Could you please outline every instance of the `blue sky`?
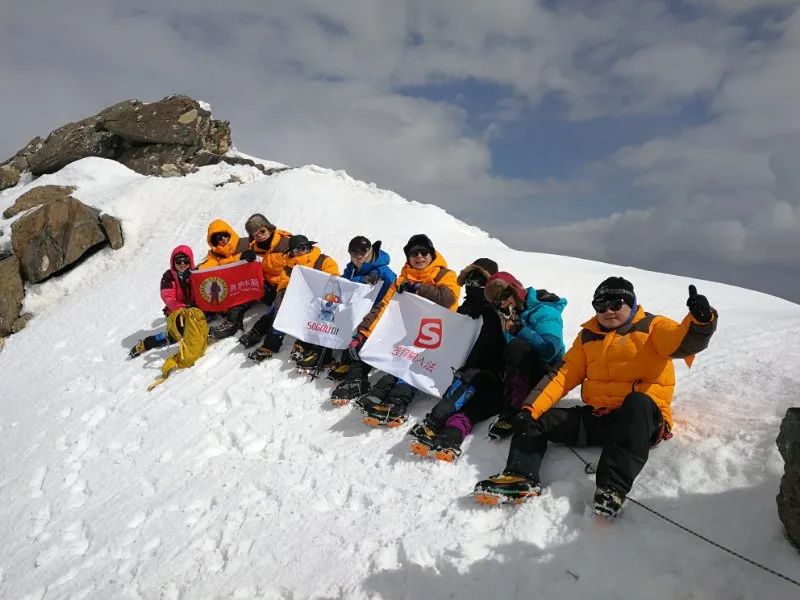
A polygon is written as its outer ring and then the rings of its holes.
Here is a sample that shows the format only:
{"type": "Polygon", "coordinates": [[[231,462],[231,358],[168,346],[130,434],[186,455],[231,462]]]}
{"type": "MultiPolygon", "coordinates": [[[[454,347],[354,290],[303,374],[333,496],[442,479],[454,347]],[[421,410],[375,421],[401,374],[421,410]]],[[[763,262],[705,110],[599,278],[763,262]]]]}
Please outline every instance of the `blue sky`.
{"type": "Polygon", "coordinates": [[[0,93],[0,157],[10,156],[30,139],[127,97],[152,100],[177,92],[210,102],[217,117],[231,120],[235,145],[243,152],[296,165],[313,163],[341,170],[417,201],[434,203],[519,249],[559,253],[733,283],[800,301],[800,278],[794,257],[800,254],[800,181],[792,174],[800,155],[800,9],[796,0],[591,0],[481,2],[405,0],[264,2],[255,0],[140,3],[129,0],[81,0],[71,4],[49,1],[5,6],[0,24],[0,80],[14,83],[0,93]],[[80,36],[62,25],[69,19],[82,24],[80,36]]]}

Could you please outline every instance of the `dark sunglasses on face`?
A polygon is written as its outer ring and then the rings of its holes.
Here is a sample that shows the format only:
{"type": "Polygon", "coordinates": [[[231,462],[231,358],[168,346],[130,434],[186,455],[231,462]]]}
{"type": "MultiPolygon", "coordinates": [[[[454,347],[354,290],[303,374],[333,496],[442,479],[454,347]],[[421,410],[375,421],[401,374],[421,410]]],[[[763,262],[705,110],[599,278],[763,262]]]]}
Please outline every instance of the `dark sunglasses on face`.
{"type": "Polygon", "coordinates": [[[230,239],[230,235],[225,233],[213,233],[210,239],[212,245],[217,246],[224,243],[230,239]]]}
{"type": "Polygon", "coordinates": [[[174,260],[175,265],[189,265],[190,263],[189,258],[179,257],[174,260]]]}
{"type": "Polygon", "coordinates": [[[309,252],[311,248],[311,246],[307,245],[302,245],[294,249],[289,252],[289,255],[293,257],[296,256],[309,252]]]}
{"type": "Polygon", "coordinates": [[[425,248],[416,248],[409,251],[409,258],[419,256],[429,256],[431,251],[425,248]]]}
{"type": "Polygon", "coordinates": [[[368,253],[369,249],[368,247],[366,248],[357,248],[350,250],[349,249],[349,254],[354,257],[360,257],[364,256],[368,253]]]}
{"type": "Polygon", "coordinates": [[[605,300],[593,301],[592,304],[593,307],[597,313],[604,313],[608,310],[616,311],[620,310],[624,303],[622,299],[614,299],[610,300],[605,300]]]}

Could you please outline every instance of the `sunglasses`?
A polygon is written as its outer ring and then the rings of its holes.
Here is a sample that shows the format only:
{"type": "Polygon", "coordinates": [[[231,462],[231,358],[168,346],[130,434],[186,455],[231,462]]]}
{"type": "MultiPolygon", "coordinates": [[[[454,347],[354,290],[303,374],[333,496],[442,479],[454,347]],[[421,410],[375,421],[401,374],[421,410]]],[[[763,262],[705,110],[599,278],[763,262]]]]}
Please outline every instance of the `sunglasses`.
{"type": "Polygon", "coordinates": [[[190,265],[190,262],[188,258],[179,257],[174,260],[174,264],[177,265],[190,265]]]}
{"type": "Polygon", "coordinates": [[[310,245],[303,245],[297,247],[289,252],[289,256],[294,257],[308,252],[312,249],[310,245]]]}
{"type": "Polygon", "coordinates": [[[425,248],[416,248],[409,251],[409,258],[419,256],[429,256],[430,254],[430,250],[425,248]]]}
{"type": "Polygon", "coordinates": [[[622,299],[616,298],[618,299],[607,300],[603,300],[593,301],[592,305],[594,309],[597,313],[605,313],[607,310],[616,311],[620,310],[624,302],[622,299]]]}
{"type": "Polygon", "coordinates": [[[354,257],[358,257],[366,255],[369,251],[370,247],[364,247],[362,248],[356,248],[349,250],[349,254],[354,257]]]}
{"type": "Polygon", "coordinates": [[[226,233],[214,233],[210,238],[211,244],[215,246],[225,243],[229,240],[231,236],[226,233]]]}

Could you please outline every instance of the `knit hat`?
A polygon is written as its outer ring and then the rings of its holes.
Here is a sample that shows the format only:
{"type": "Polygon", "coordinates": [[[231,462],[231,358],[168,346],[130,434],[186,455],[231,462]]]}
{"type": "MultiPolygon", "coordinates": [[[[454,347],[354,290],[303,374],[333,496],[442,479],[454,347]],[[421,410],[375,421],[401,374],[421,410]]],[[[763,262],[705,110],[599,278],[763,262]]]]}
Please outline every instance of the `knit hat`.
{"type": "Polygon", "coordinates": [[[633,284],[621,277],[609,277],[600,284],[594,293],[593,302],[604,301],[616,299],[620,299],[631,308],[636,304],[636,299],[633,284]]]}
{"type": "Polygon", "coordinates": [[[350,240],[348,247],[348,252],[365,252],[369,250],[372,246],[370,240],[364,236],[356,236],[350,240]]]}
{"type": "Polygon", "coordinates": [[[304,246],[312,246],[318,243],[315,241],[311,241],[304,235],[293,235],[289,240],[288,244],[287,253],[290,253],[299,247],[304,246]]]}
{"type": "Polygon", "coordinates": [[[508,272],[497,272],[490,277],[484,290],[484,294],[487,300],[493,304],[496,302],[507,289],[513,293],[516,297],[518,306],[525,303],[526,291],[521,282],[508,272]]]}
{"type": "Polygon", "coordinates": [[[260,228],[264,227],[273,232],[276,228],[263,214],[255,213],[248,218],[245,224],[245,228],[249,236],[253,236],[260,228]]]}
{"type": "Polygon", "coordinates": [[[498,272],[498,266],[496,262],[487,258],[479,258],[462,270],[458,277],[458,284],[463,286],[472,273],[479,273],[488,281],[491,276],[498,272]]]}
{"type": "Polygon", "coordinates": [[[423,248],[430,251],[432,258],[436,258],[436,254],[435,249],[430,239],[424,234],[414,234],[409,240],[403,249],[405,255],[408,260],[411,250],[423,248]]]}

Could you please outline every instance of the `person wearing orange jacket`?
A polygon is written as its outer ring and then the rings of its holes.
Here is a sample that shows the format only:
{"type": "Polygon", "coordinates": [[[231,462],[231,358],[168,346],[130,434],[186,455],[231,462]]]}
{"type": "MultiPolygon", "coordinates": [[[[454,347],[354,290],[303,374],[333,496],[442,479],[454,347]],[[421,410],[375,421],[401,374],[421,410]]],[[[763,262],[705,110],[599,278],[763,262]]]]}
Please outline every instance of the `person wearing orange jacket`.
{"type": "Polygon", "coordinates": [[[268,220],[263,214],[255,213],[246,220],[245,227],[250,241],[248,249],[242,253],[242,259],[252,261],[261,256],[264,284],[264,295],[261,300],[267,307],[267,312],[259,318],[251,328],[238,339],[239,343],[248,348],[259,343],[270,329],[276,313],[277,280],[286,265],[286,256],[289,240],[292,236],[290,232],[279,229],[268,220]]]}
{"type": "Polygon", "coordinates": [[[679,323],[663,316],[649,314],[638,304],[633,285],[621,277],[609,277],[596,289],[592,303],[596,315],[585,323],[557,371],[542,378],[526,399],[522,409],[514,419],[514,432],[505,471],[475,485],[475,499],[482,503],[521,502],[540,493],[539,470],[549,441],[574,446],[603,446],[596,473],[595,513],[611,519],[618,514],[634,481],[646,463],[651,446],[671,437],[672,421],[671,404],[675,383],[673,359],[684,359],[690,366],[695,354],[705,349],[717,326],[718,314],[693,285],[689,286],[688,315],[679,323]],[[582,385],[583,406],[556,409],[555,404],[577,385],[582,385]]]}
{"type": "Polygon", "coordinates": [[[408,407],[415,395],[416,390],[409,384],[391,375],[385,375],[373,387],[369,387],[367,378],[370,368],[358,358],[358,353],[380,318],[395,293],[409,293],[421,296],[455,312],[457,308],[461,292],[456,273],[447,268],[447,264],[441,253],[437,252],[428,236],[420,233],[412,236],[403,248],[407,261],[395,283],[389,288],[383,299],[363,320],[349,347],[354,362],[348,374],[348,381],[353,382],[353,386],[365,390],[355,402],[365,414],[364,423],[376,426],[384,425],[396,428],[407,420],[408,407]]]}
{"type": "MultiPolygon", "coordinates": [[[[275,279],[277,291],[276,311],[280,304],[290,281],[292,269],[298,265],[322,271],[334,275],[339,275],[339,268],[334,259],[322,253],[320,249],[315,246],[316,241],[311,241],[304,235],[294,235],[289,239],[285,256],[285,264],[281,273],[275,279]]],[[[319,346],[298,341],[292,349],[291,358],[297,362],[298,368],[304,369],[316,367],[319,360],[321,367],[326,355],[330,358],[330,352],[326,352],[319,346]]],[[[249,359],[259,362],[271,357],[280,350],[284,335],[272,327],[261,345],[248,355],[249,359]]]]}
{"type": "MultiPolygon", "coordinates": [[[[247,239],[241,239],[232,227],[224,220],[216,219],[208,226],[207,235],[207,242],[209,246],[209,251],[204,259],[198,264],[197,269],[202,270],[233,263],[240,260],[242,252],[247,249],[247,239]]],[[[242,328],[244,315],[250,304],[245,304],[232,308],[223,314],[223,320],[209,329],[209,337],[216,339],[222,339],[234,335],[236,331],[242,328]]]]}

